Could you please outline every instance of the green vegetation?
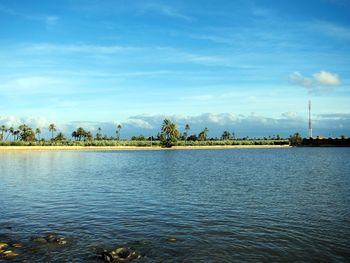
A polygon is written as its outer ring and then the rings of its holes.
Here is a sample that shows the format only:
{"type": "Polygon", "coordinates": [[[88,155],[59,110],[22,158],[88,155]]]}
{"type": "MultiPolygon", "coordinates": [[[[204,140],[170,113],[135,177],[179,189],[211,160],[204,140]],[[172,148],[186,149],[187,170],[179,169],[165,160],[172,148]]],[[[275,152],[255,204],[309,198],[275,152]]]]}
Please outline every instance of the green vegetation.
{"type": "Polygon", "coordinates": [[[144,135],[134,136],[129,140],[120,139],[120,131],[123,127],[119,124],[116,128],[116,137],[108,137],[102,134],[102,130],[99,126],[94,138],[92,132],[88,131],[81,127],[72,132],[71,139],[67,139],[63,133],[53,123],[49,125],[47,129],[51,134],[51,140],[46,140],[41,137],[42,131],[38,128],[34,129],[24,124],[21,125],[16,129],[12,127],[8,128],[4,125],[0,126],[0,146],[128,146],[139,147],[156,146],[169,148],[173,146],[218,146],[241,145],[289,145],[298,145],[303,140],[298,133],[291,136],[289,140],[285,139],[281,139],[278,135],[272,137],[261,139],[250,139],[246,137],[240,139],[236,139],[234,134],[228,131],[224,131],[220,138],[208,138],[209,129],[205,127],[199,134],[188,135],[191,126],[187,123],[182,134],[181,134],[175,123],[168,119],[164,119],[160,131],[156,137],[145,137],[144,135]],[[55,131],[58,134],[55,136],[55,131]],[[8,139],[11,135],[10,140],[8,139]]]}
{"type": "MultiPolygon", "coordinates": [[[[126,140],[112,140],[92,140],[91,141],[85,140],[80,141],[66,140],[56,140],[50,141],[46,140],[34,141],[4,141],[0,142],[0,146],[125,146],[142,147],[155,146],[164,147],[162,141],[158,140],[126,140]]],[[[176,143],[177,146],[219,146],[242,145],[288,145],[290,141],[286,140],[222,140],[195,141],[187,141],[181,140],[176,143]]]]}
{"type": "Polygon", "coordinates": [[[180,134],[175,124],[170,121],[171,120],[165,119],[161,128],[161,132],[162,131],[160,136],[161,146],[169,148],[177,144],[177,142],[180,136],[180,134]]]}
{"type": "Polygon", "coordinates": [[[299,133],[295,133],[294,135],[290,136],[289,141],[290,141],[290,145],[293,146],[298,146],[302,144],[303,139],[299,133]]]}

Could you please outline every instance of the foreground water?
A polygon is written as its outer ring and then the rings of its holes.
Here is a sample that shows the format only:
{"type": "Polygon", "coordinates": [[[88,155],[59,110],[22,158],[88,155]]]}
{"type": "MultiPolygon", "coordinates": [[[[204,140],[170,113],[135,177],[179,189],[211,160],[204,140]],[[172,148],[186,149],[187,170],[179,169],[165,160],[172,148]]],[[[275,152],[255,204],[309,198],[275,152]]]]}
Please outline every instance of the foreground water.
{"type": "Polygon", "coordinates": [[[96,257],[100,249],[112,249],[119,246],[132,246],[144,255],[134,262],[281,262],[285,261],[312,262],[345,262],[350,260],[350,148],[293,148],[289,149],[238,149],[216,150],[137,151],[89,152],[25,152],[0,154],[0,242],[21,242],[24,248],[18,249],[20,255],[11,261],[46,262],[104,262],[96,257]],[[69,240],[67,245],[58,247],[34,246],[32,238],[50,232],[58,233],[69,240]],[[176,241],[168,238],[175,237],[176,241]]]}

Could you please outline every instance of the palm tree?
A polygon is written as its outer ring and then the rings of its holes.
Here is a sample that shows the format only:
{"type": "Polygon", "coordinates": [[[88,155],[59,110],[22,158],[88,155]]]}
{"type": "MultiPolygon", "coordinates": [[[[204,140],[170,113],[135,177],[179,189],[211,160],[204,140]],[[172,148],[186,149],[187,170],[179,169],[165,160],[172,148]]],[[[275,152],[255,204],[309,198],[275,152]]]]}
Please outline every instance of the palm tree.
{"type": "Polygon", "coordinates": [[[175,124],[170,121],[169,119],[165,119],[161,128],[162,132],[162,142],[166,147],[170,147],[175,144],[177,140],[179,137],[179,132],[175,124]]]}
{"type": "Polygon", "coordinates": [[[1,125],[0,129],[1,131],[1,140],[5,139],[4,138],[4,133],[7,132],[7,129],[5,125],[1,125]]]}
{"type": "Polygon", "coordinates": [[[14,129],[15,128],[11,127],[7,130],[9,132],[5,140],[5,142],[12,133],[13,136],[14,129]]]}
{"type": "Polygon", "coordinates": [[[205,127],[203,131],[199,133],[198,138],[199,136],[199,140],[203,141],[207,140],[207,135],[208,131],[209,131],[207,127],[205,127]]]}
{"type": "Polygon", "coordinates": [[[82,138],[85,138],[86,132],[82,127],[79,127],[76,132],[76,134],[78,138],[78,139],[80,142],[82,138]]]}
{"type": "Polygon", "coordinates": [[[117,136],[117,140],[121,139],[120,138],[120,131],[122,128],[121,124],[118,124],[116,132],[117,136]]]}
{"type": "Polygon", "coordinates": [[[53,122],[51,125],[50,123],[48,130],[49,128],[49,130],[52,134],[52,139],[51,137],[52,141],[54,137],[54,132],[57,130],[55,125],[53,122]]]}
{"type": "Polygon", "coordinates": [[[40,138],[41,130],[38,128],[35,129],[35,134],[38,136],[38,140],[40,140],[40,138]]]}
{"type": "Polygon", "coordinates": [[[185,127],[185,135],[184,133],[185,137],[185,143],[186,145],[188,134],[188,130],[189,132],[190,128],[189,124],[186,124],[185,127]]]}
{"type": "Polygon", "coordinates": [[[62,141],[67,139],[65,138],[63,133],[61,132],[59,132],[55,138],[56,141],[62,141]]]}
{"type": "Polygon", "coordinates": [[[72,138],[73,136],[74,140],[78,140],[76,139],[78,138],[77,131],[73,131],[72,134],[72,138]]]}
{"type": "Polygon", "coordinates": [[[20,133],[20,131],[18,130],[14,130],[13,133],[14,141],[18,140],[18,136],[20,133]]]}
{"type": "Polygon", "coordinates": [[[226,130],[227,131],[224,131],[221,137],[222,140],[231,140],[232,138],[232,136],[230,132],[226,130]]]}
{"type": "Polygon", "coordinates": [[[102,134],[101,133],[102,129],[100,127],[97,129],[96,140],[101,140],[102,138],[102,134]]]}
{"type": "Polygon", "coordinates": [[[18,127],[19,131],[19,135],[21,139],[21,140],[26,141],[34,141],[35,139],[35,134],[33,130],[31,128],[24,124],[23,124],[18,127]]]}

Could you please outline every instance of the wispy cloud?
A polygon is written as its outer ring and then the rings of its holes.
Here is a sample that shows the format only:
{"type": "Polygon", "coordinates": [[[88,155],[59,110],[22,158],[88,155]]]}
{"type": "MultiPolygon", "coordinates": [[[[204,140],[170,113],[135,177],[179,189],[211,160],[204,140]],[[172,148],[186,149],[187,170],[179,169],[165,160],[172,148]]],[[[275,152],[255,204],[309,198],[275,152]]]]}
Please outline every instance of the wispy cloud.
{"type": "Polygon", "coordinates": [[[64,45],[62,44],[40,43],[41,44],[28,45],[23,48],[23,51],[29,52],[48,53],[77,53],[100,54],[112,54],[124,52],[128,51],[132,51],[141,50],[141,48],[131,47],[116,46],[116,45],[109,46],[95,45],[73,44],[64,45]]]}
{"type": "Polygon", "coordinates": [[[15,16],[29,20],[43,22],[46,26],[47,28],[51,28],[57,24],[59,20],[59,18],[60,17],[51,15],[35,14],[29,14],[17,11],[13,9],[0,4],[0,13],[3,13],[11,16],[15,16]]]}
{"type": "Polygon", "coordinates": [[[46,93],[51,94],[57,92],[65,92],[68,90],[64,87],[68,84],[64,80],[56,78],[49,77],[43,76],[25,76],[23,77],[15,78],[1,84],[0,85],[0,91],[4,94],[31,94],[46,93]]]}
{"type": "Polygon", "coordinates": [[[145,12],[154,12],[159,14],[165,16],[172,18],[179,19],[187,21],[192,21],[196,20],[194,18],[184,14],[173,6],[163,4],[155,2],[150,2],[140,6],[140,9],[145,12]]]}
{"type": "Polygon", "coordinates": [[[82,55],[99,59],[103,56],[107,59],[114,61],[116,59],[110,55],[118,55],[118,61],[122,61],[120,55],[128,56],[123,58],[129,62],[132,61],[147,61],[147,63],[189,63],[205,65],[217,65],[228,66],[229,62],[225,57],[209,54],[203,54],[167,46],[139,46],[99,45],[71,44],[37,43],[39,44],[32,44],[19,47],[18,51],[29,55],[33,54],[38,55],[50,55],[57,56],[57,54],[69,56],[71,54],[82,55]]]}
{"type": "Polygon", "coordinates": [[[308,22],[309,23],[302,25],[325,35],[329,35],[327,36],[335,37],[339,39],[350,40],[350,27],[327,21],[317,20],[318,21],[314,21],[308,22]]]}

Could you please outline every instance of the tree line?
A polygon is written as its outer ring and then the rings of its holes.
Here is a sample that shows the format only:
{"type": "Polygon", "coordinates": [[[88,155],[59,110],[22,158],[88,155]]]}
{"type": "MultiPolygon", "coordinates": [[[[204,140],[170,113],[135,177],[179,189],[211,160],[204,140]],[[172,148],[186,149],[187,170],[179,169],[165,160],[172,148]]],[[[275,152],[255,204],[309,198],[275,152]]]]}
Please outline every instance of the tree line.
{"type": "MultiPolygon", "coordinates": [[[[197,134],[188,134],[191,129],[190,124],[186,124],[182,133],[179,130],[176,124],[169,119],[165,119],[160,127],[160,131],[156,136],[152,136],[147,138],[141,134],[142,135],[130,137],[132,141],[159,141],[162,147],[170,147],[177,145],[178,141],[186,142],[205,141],[232,140],[236,140],[235,133],[225,130],[219,138],[208,138],[209,129],[206,127],[197,134]]],[[[69,139],[61,132],[60,132],[55,124],[51,123],[47,128],[51,135],[50,141],[71,141],[114,140],[120,141],[122,125],[118,124],[115,131],[115,137],[111,136],[103,135],[100,126],[97,130],[95,134],[81,127],[78,128],[71,133],[71,139],[69,139]]],[[[48,141],[41,137],[42,132],[40,128],[32,128],[24,124],[22,124],[16,128],[10,127],[8,128],[4,125],[0,126],[0,141],[7,141],[7,140],[28,142],[39,141],[48,141]]],[[[264,140],[278,140],[282,139],[279,135],[270,137],[264,137],[264,140]]],[[[241,140],[248,140],[249,136],[239,139],[241,140]]]]}

